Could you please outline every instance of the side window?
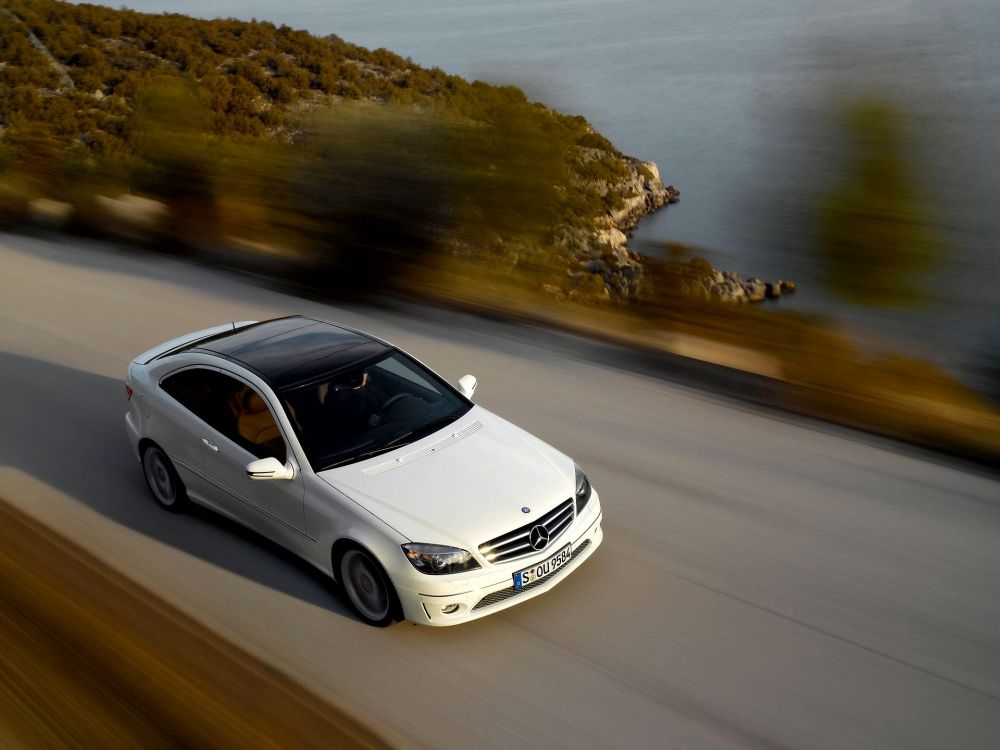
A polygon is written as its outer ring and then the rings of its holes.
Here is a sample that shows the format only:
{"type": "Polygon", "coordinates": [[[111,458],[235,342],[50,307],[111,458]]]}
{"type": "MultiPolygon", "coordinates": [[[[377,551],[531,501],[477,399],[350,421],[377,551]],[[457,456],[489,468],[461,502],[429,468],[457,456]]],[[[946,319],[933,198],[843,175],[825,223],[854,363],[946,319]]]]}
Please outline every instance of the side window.
{"type": "Polygon", "coordinates": [[[161,386],[166,392],[201,419],[211,424],[213,420],[213,406],[212,391],[218,380],[219,373],[210,370],[198,368],[191,368],[169,376],[162,381],[161,386]]]}
{"type": "Polygon", "coordinates": [[[199,369],[190,369],[169,377],[163,381],[162,387],[187,408],[219,432],[258,458],[274,457],[283,463],[287,460],[287,450],[279,428],[263,397],[255,390],[239,380],[215,371],[199,369]]]}
{"type": "Polygon", "coordinates": [[[259,458],[274,457],[283,463],[287,460],[286,447],[279,428],[265,400],[257,391],[240,381],[219,373],[219,385],[213,396],[219,407],[220,419],[215,423],[210,422],[218,431],[259,458]]]}

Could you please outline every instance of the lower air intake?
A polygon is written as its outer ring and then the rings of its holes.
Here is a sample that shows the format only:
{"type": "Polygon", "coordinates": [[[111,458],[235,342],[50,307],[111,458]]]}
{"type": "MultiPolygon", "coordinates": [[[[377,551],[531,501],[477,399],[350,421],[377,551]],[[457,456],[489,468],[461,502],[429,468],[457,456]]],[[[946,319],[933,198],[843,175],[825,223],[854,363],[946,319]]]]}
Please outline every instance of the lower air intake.
{"type": "MultiPolygon", "coordinates": [[[[473,607],[472,611],[498,604],[510,598],[525,593],[538,586],[546,584],[559,577],[568,569],[569,565],[565,565],[551,575],[528,584],[520,589],[516,589],[512,586],[489,594],[483,598],[473,607]]],[[[590,540],[586,540],[571,553],[570,562],[584,552],[591,544],[590,540]]]]}

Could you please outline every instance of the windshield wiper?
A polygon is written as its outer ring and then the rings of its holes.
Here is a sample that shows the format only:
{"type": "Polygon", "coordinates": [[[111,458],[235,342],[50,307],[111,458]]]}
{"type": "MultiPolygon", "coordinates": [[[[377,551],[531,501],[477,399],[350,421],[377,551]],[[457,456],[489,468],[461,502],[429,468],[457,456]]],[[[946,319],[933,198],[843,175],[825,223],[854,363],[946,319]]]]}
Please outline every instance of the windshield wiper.
{"type": "Polygon", "coordinates": [[[448,416],[437,418],[419,427],[400,434],[384,444],[379,448],[359,455],[358,458],[369,457],[393,448],[400,447],[416,440],[417,438],[407,441],[405,440],[419,433],[419,438],[429,434],[445,424],[455,421],[461,415],[448,415],[448,416]]]}
{"type": "Polygon", "coordinates": [[[405,434],[400,436],[377,448],[373,448],[369,451],[364,451],[360,453],[355,453],[332,463],[327,464],[319,471],[325,471],[328,469],[333,469],[346,464],[351,464],[376,456],[380,453],[386,453],[397,448],[402,447],[396,443],[402,439],[411,435],[411,431],[405,434]]]}
{"type": "Polygon", "coordinates": [[[410,430],[397,436],[383,445],[382,448],[401,447],[402,441],[414,434],[414,430],[410,430]]]}
{"type": "Polygon", "coordinates": [[[429,434],[439,428],[456,420],[462,416],[461,414],[452,414],[437,418],[413,430],[408,431],[397,436],[377,448],[351,455],[326,465],[320,470],[322,471],[363,460],[393,450],[418,439],[406,440],[419,433],[419,437],[429,434]]]}
{"type": "Polygon", "coordinates": [[[460,418],[463,414],[452,414],[434,419],[413,430],[409,434],[419,433],[422,436],[429,434],[444,426],[453,422],[460,418]]]}

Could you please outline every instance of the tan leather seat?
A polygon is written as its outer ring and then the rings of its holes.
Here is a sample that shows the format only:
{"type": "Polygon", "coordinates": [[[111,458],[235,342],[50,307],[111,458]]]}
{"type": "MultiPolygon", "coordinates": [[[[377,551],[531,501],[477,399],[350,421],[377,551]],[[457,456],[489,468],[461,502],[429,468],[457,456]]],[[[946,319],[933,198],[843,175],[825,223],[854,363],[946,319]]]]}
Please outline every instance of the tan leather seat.
{"type": "Polygon", "coordinates": [[[280,437],[280,431],[263,398],[254,390],[247,388],[240,399],[237,417],[237,431],[239,435],[249,442],[256,445],[262,445],[275,440],[280,437]]]}

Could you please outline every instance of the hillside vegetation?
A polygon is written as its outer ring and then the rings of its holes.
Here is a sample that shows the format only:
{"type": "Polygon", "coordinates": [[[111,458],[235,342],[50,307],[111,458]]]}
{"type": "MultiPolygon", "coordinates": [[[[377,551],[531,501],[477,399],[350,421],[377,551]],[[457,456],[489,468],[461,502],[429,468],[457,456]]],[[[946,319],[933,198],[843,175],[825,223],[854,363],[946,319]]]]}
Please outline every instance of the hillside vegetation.
{"type": "MultiPolygon", "coordinates": [[[[446,111],[476,120],[493,121],[499,108],[528,104],[520,89],[468,82],[437,69],[424,69],[385,49],[370,51],[334,37],[323,38],[266,22],[227,20],[199,20],[176,14],[153,15],[86,4],[77,5],[51,0],[13,0],[4,4],[17,18],[6,16],[0,22],[3,55],[2,102],[8,141],[23,144],[27,129],[44,124],[48,135],[68,145],[83,138],[96,154],[129,150],[135,127],[134,104],[145,88],[167,76],[197,83],[197,97],[210,113],[205,132],[224,137],[260,137],[286,134],[297,127],[299,107],[327,100],[370,100],[385,103],[439,105],[446,111]],[[27,29],[36,36],[68,75],[72,86],[65,86],[59,70],[28,40],[27,29]]],[[[617,158],[619,154],[608,141],[592,131],[583,118],[561,115],[536,105],[530,107],[541,126],[559,135],[568,145],[594,146],[617,158]]],[[[621,168],[610,158],[607,169],[621,168]]]]}
{"type": "MultiPolygon", "coordinates": [[[[487,252],[489,261],[505,272],[545,268],[557,283],[592,257],[609,256],[601,267],[612,292],[627,298],[639,288],[618,272],[623,264],[639,268],[638,259],[619,248],[616,263],[608,242],[593,233],[611,227],[625,228],[670,199],[653,167],[625,157],[581,117],[562,114],[528,101],[519,88],[475,82],[417,65],[385,49],[370,51],[342,40],[257,21],[206,20],[44,0],[10,0],[0,18],[0,112],[3,130],[0,160],[6,179],[0,212],[15,213],[19,202],[41,195],[73,202],[77,221],[92,230],[107,222],[86,196],[131,193],[166,201],[171,240],[182,245],[245,233],[328,259],[357,265],[361,232],[378,229],[350,223],[395,217],[413,226],[399,233],[393,264],[430,248],[468,254],[487,252]],[[330,200],[361,194],[362,209],[330,214],[330,200]],[[293,205],[277,196],[302,198],[293,205]]],[[[580,288],[597,288],[586,279],[575,273],[580,288]]]]}

